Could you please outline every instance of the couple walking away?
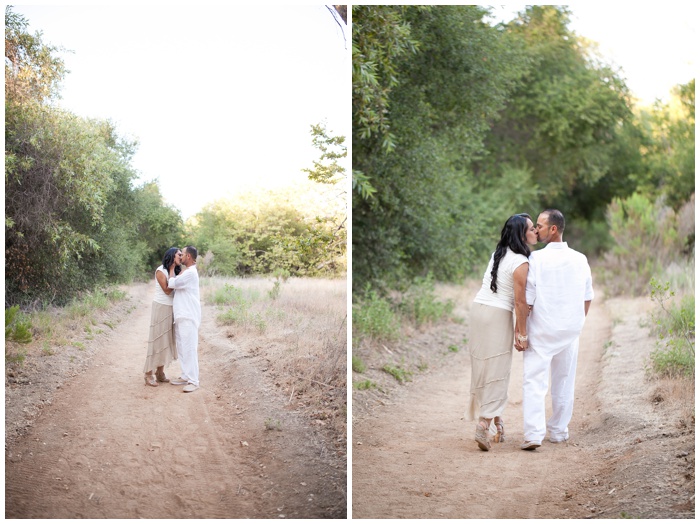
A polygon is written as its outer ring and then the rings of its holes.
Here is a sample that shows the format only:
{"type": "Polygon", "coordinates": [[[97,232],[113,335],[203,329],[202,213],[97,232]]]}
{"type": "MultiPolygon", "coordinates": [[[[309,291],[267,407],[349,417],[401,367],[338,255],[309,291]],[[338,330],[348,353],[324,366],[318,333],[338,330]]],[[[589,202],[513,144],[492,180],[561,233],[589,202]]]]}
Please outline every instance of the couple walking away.
{"type": "Polygon", "coordinates": [[[481,450],[488,451],[491,447],[491,434],[495,443],[505,440],[504,422],[501,415],[506,406],[513,348],[523,353],[523,417],[524,441],[520,447],[525,450],[533,450],[540,446],[548,431],[550,442],[559,443],[569,439],[568,425],[572,417],[574,400],[574,386],[580,334],[593,296],[591,271],[585,256],[569,247],[563,240],[565,221],[561,211],[550,209],[541,212],[535,226],[528,214],[517,214],[507,220],[501,232],[501,238],[489,262],[480,291],[476,295],[471,312],[469,345],[472,364],[470,398],[465,416],[466,420],[478,420],[474,439],[481,450]],[[547,421],[545,413],[545,400],[551,371],[552,414],[547,421]],[[542,250],[530,251],[537,242],[546,244],[542,250]]]}
{"type": "Polygon", "coordinates": [[[162,265],[157,268],[155,273],[156,289],[153,301],[147,355],[144,371],[145,384],[156,387],[160,383],[169,382],[174,385],[184,385],[183,392],[192,392],[199,389],[198,346],[198,331],[201,320],[201,309],[199,297],[199,279],[196,267],[197,249],[189,245],[184,251],[174,247],[169,249],[163,257],[162,265]],[[180,360],[182,371],[181,377],[171,380],[165,377],[164,368],[176,359],[180,360]]]}

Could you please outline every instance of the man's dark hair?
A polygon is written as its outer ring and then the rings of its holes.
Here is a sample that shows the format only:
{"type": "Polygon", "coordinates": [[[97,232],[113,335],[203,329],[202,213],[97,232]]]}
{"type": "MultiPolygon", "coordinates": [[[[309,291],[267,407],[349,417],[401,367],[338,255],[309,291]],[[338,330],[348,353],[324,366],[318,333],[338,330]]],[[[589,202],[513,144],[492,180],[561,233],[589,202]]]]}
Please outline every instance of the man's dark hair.
{"type": "Polygon", "coordinates": [[[188,246],[185,249],[192,257],[196,262],[197,256],[197,249],[193,246],[188,246]]]}
{"type": "Polygon", "coordinates": [[[548,209],[544,211],[548,216],[548,221],[549,225],[557,226],[558,232],[563,233],[565,226],[565,220],[563,215],[560,210],[554,209],[548,209]]]}

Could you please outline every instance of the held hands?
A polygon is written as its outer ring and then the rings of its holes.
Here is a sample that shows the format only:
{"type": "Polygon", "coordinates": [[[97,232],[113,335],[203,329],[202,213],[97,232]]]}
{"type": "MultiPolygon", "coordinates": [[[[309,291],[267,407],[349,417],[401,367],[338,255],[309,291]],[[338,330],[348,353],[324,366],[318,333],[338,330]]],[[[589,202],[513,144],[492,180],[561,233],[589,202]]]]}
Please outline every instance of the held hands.
{"type": "Polygon", "coordinates": [[[528,349],[528,339],[527,335],[521,335],[520,333],[516,332],[515,337],[515,343],[514,345],[515,349],[522,352],[528,349]]]}

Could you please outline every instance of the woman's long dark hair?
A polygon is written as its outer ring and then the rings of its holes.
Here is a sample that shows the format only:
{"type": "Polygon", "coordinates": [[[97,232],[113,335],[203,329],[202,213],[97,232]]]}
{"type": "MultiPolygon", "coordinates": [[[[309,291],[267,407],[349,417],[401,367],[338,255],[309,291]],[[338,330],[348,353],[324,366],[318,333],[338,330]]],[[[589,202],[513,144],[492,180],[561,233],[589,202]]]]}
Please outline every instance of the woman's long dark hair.
{"type": "Polygon", "coordinates": [[[501,232],[501,238],[494,253],[494,260],[491,275],[492,276],[490,288],[495,294],[497,291],[497,280],[498,268],[501,260],[505,255],[508,247],[515,253],[529,257],[531,252],[526,240],[527,226],[527,219],[532,219],[527,213],[522,213],[511,216],[506,222],[501,232]]]}
{"type": "MultiPolygon", "coordinates": [[[[175,258],[176,254],[181,250],[177,247],[173,247],[168,249],[165,254],[162,261],[163,267],[168,273],[171,265],[175,262],[175,258]]],[[[175,274],[177,275],[181,272],[181,268],[179,265],[175,267],[175,274]]]]}

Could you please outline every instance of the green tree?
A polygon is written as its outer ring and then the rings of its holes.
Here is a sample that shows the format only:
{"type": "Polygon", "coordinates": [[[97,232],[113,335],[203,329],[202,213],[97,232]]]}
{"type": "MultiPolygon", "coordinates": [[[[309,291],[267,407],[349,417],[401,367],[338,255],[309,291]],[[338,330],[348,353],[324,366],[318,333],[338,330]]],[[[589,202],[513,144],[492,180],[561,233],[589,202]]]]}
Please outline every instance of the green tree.
{"type": "Polygon", "coordinates": [[[307,238],[300,247],[305,251],[311,249],[316,250],[325,245],[327,253],[326,260],[318,263],[323,267],[333,267],[340,271],[348,266],[345,261],[347,240],[347,194],[345,190],[346,170],[344,163],[347,156],[347,150],[344,136],[330,136],[324,125],[312,125],[313,144],[320,152],[320,158],[314,162],[314,169],[304,169],[308,174],[308,179],[329,187],[332,193],[331,200],[337,202],[337,212],[326,213],[316,216],[316,223],[312,230],[315,234],[316,238],[307,238]]]}
{"type": "Polygon", "coordinates": [[[340,215],[327,214],[319,205],[324,195],[307,187],[305,192],[287,190],[279,191],[260,191],[243,195],[231,200],[219,200],[207,205],[188,223],[189,235],[204,255],[210,252],[213,257],[208,266],[208,272],[224,275],[244,275],[267,274],[282,270],[293,276],[307,276],[336,274],[344,270],[344,244],[338,245],[336,250],[329,249],[330,244],[335,246],[337,233],[334,226],[340,215]]]}
{"type": "Polygon", "coordinates": [[[65,65],[62,59],[54,55],[60,48],[43,43],[41,31],[32,35],[28,33],[28,22],[26,18],[19,14],[13,12],[11,6],[5,6],[5,27],[5,85],[6,101],[11,100],[16,103],[35,101],[42,103],[46,102],[58,96],[60,84],[66,73],[65,65]]]}
{"type": "Polygon", "coordinates": [[[136,144],[120,138],[112,122],[81,118],[52,105],[65,71],[61,60],[52,55],[58,48],[43,44],[40,32],[33,36],[26,33],[27,21],[6,8],[5,186],[5,247],[6,303],[26,304],[35,300],[65,302],[80,291],[108,282],[127,281],[144,270],[155,249],[161,250],[165,242],[160,236],[171,236],[181,225],[181,220],[159,202],[132,187],[137,175],[130,164],[136,144]],[[167,227],[160,227],[160,220],[167,222],[167,227]]]}
{"type": "MultiPolygon", "coordinates": [[[[462,276],[482,261],[490,230],[500,229],[507,216],[498,216],[492,205],[496,199],[475,179],[468,164],[483,152],[483,139],[526,66],[517,41],[483,21],[488,10],[477,6],[404,7],[362,6],[353,8],[353,167],[367,177],[374,191],[371,198],[353,198],[353,288],[361,291],[367,282],[379,285],[393,286],[416,275],[434,274],[437,279],[453,279],[462,276]]],[[[529,175],[526,170],[510,170],[525,182],[529,175]]]]}
{"type": "Polygon", "coordinates": [[[657,101],[651,109],[641,109],[639,115],[645,134],[644,160],[647,175],[638,180],[648,193],[665,196],[668,204],[676,211],[694,194],[695,186],[695,79],[688,83],[674,87],[672,100],[666,104],[657,101]]]}
{"type": "MultiPolygon", "coordinates": [[[[363,140],[374,138],[373,143],[379,145],[379,150],[390,151],[394,148],[394,137],[391,132],[389,113],[390,95],[392,89],[398,85],[398,62],[400,58],[417,50],[418,43],[411,38],[411,27],[403,18],[406,8],[389,6],[363,6],[353,5],[352,8],[353,18],[352,53],[352,94],[353,143],[363,140]]],[[[356,162],[353,158],[353,172],[352,189],[361,198],[369,198],[375,193],[370,176],[355,168],[356,162]]]]}
{"type": "Polygon", "coordinates": [[[619,73],[601,61],[595,54],[595,46],[568,29],[570,12],[565,6],[530,6],[505,28],[508,32],[525,43],[531,66],[513,93],[486,141],[489,153],[476,164],[480,178],[490,178],[504,162],[531,170],[534,180],[541,189],[541,205],[559,207],[566,215],[588,217],[595,211],[601,216],[612,195],[606,194],[604,199],[590,200],[597,194],[599,183],[611,187],[611,180],[604,180],[615,162],[615,155],[620,152],[620,135],[633,136],[626,128],[632,117],[628,104],[629,93],[619,73]],[[574,195],[586,194],[583,202],[574,195]]]}

